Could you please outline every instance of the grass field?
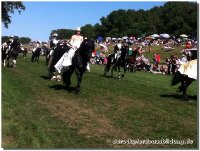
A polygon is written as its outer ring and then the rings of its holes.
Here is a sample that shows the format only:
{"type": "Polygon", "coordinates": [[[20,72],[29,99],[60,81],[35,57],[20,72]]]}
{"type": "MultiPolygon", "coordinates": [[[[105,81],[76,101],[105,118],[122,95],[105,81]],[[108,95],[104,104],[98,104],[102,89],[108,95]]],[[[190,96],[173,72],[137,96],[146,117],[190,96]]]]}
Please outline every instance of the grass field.
{"type": "MultiPolygon", "coordinates": [[[[82,83],[82,92],[77,95],[66,91],[62,82],[50,81],[47,77],[47,66],[46,68],[43,56],[38,64],[30,63],[30,54],[27,59],[22,58],[21,53],[18,59],[16,68],[2,68],[2,147],[8,149],[18,148],[23,149],[32,148],[36,149],[69,148],[81,148],[85,149],[92,148],[98,149],[117,148],[197,148],[198,140],[198,127],[197,88],[198,84],[196,81],[189,87],[188,92],[191,98],[190,102],[180,101],[180,94],[176,93],[177,86],[171,88],[170,83],[172,76],[162,75],[145,72],[128,73],[121,81],[114,78],[107,78],[102,76],[103,72],[103,65],[91,65],[91,72],[84,75],[82,83]],[[128,144],[120,140],[138,140],[151,140],[172,139],[181,141],[184,140],[192,140],[194,143],[181,145],[179,144],[128,144]]],[[[73,87],[76,83],[76,78],[73,74],[72,83],[73,87]]],[[[116,78],[118,73],[115,73],[116,78]]]]}

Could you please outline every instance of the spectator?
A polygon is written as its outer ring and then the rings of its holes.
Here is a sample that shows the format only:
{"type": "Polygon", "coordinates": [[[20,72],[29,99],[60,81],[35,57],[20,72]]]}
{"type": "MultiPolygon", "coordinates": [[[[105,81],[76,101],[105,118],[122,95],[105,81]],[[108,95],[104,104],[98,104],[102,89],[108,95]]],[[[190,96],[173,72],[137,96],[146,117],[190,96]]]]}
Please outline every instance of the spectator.
{"type": "Polygon", "coordinates": [[[143,55],[142,46],[139,46],[138,51],[139,55],[142,56],[143,55]]]}
{"type": "Polygon", "coordinates": [[[171,60],[167,58],[165,58],[165,63],[167,66],[167,74],[170,74],[171,70],[171,60]]]}
{"type": "Polygon", "coordinates": [[[156,61],[157,67],[160,62],[161,60],[160,54],[157,54],[156,57],[156,61]]]}

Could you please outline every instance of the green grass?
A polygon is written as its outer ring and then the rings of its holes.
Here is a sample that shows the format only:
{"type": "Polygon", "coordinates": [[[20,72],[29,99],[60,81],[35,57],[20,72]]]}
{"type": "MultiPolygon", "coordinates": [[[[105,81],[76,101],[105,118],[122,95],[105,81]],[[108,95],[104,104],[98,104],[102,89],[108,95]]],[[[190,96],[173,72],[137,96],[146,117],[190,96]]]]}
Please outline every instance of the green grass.
{"type": "MultiPolygon", "coordinates": [[[[121,81],[114,78],[106,78],[102,76],[103,72],[103,65],[91,65],[91,72],[84,74],[83,80],[81,86],[81,93],[77,95],[67,92],[61,82],[46,80],[47,72],[43,56],[38,64],[30,63],[30,54],[26,59],[19,57],[17,61],[17,68],[2,68],[2,147],[7,149],[20,148],[32,148],[36,149],[53,148],[139,148],[197,148],[197,117],[197,82],[195,81],[188,89],[188,94],[192,96],[190,102],[181,101],[179,97],[180,94],[176,93],[177,86],[171,88],[170,83],[172,76],[162,75],[145,72],[128,73],[121,81]],[[181,140],[190,139],[195,142],[191,145],[133,145],[117,145],[107,142],[108,139],[112,140],[119,139],[146,139],[157,140],[166,138],[181,140]]],[[[72,81],[72,86],[76,85],[76,78],[73,74],[72,81]]],[[[117,77],[117,72],[114,76],[117,77]]]]}

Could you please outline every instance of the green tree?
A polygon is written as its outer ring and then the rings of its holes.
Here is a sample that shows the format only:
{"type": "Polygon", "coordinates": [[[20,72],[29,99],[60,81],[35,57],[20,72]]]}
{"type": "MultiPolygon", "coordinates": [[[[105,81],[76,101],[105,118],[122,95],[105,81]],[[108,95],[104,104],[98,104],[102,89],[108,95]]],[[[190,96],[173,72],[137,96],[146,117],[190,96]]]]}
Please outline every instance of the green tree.
{"type": "Polygon", "coordinates": [[[22,2],[16,2],[4,1],[2,2],[1,3],[1,12],[2,16],[0,17],[2,17],[2,21],[5,27],[8,28],[8,24],[12,23],[11,22],[11,16],[8,14],[10,13],[14,14],[14,10],[18,10],[18,12],[20,15],[22,11],[25,10],[25,7],[22,2]]]}
{"type": "Polygon", "coordinates": [[[31,39],[27,37],[20,37],[19,39],[19,43],[20,42],[24,44],[27,44],[31,42],[31,39]]]}
{"type": "Polygon", "coordinates": [[[70,39],[73,34],[74,34],[74,30],[68,29],[58,29],[56,30],[52,30],[50,34],[49,39],[51,39],[53,34],[56,33],[58,34],[59,39],[70,39]]]}
{"type": "Polygon", "coordinates": [[[0,39],[2,39],[1,43],[7,42],[9,40],[9,36],[2,36],[2,38],[0,39]]]}
{"type": "Polygon", "coordinates": [[[90,24],[86,24],[86,25],[81,27],[82,33],[83,36],[86,37],[91,38],[95,38],[95,36],[96,36],[94,27],[90,24]]]}

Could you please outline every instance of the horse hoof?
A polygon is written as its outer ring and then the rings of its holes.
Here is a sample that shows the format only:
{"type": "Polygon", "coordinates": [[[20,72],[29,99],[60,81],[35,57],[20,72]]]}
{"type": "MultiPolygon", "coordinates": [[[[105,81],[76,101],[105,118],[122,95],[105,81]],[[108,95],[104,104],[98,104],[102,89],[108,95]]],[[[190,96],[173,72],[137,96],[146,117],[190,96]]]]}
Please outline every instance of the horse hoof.
{"type": "Polygon", "coordinates": [[[75,88],[76,94],[80,93],[80,87],[77,87],[75,88]]]}
{"type": "Polygon", "coordinates": [[[51,81],[55,81],[56,80],[56,76],[53,76],[51,79],[51,81]]]}
{"type": "Polygon", "coordinates": [[[183,97],[182,100],[185,101],[189,101],[191,99],[188,97],[183,97]]]}

